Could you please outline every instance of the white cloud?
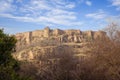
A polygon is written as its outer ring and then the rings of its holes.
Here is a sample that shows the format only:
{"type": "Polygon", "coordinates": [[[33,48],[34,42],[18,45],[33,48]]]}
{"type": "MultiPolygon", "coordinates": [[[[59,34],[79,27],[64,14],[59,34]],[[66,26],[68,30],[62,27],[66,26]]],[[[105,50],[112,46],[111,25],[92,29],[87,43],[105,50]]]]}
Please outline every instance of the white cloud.
{"type": "Polygon", "coordinates": [[[10,18],[18,20],[27,22],[31,22],[35,20],[34,19],[29,17],[22,17],[16,16],[9,14],[0,14],[0,16],[8,18],[10,18]]]}
{"type": "Polygon", "coordinates": [[[92,6],[92,1],[90,0],[79,0],[76,2],[81,3],[83,3],[88,6],[92,6]]]}
{"type": "Polygon", "coordinates": [[[22,3],[24,1],[22,0],[16,0],[17,3],[22,3]]]}
{"type": "MultiPolygon", "coordinates": [[[[0,12],[0,16],[8,18],[10,18],[21,21],[27,22],[31,22],[45,24],[45,25],[49,23],[50,24],[54,24],[67,26],[71,26],[78,25],[78,26],[82,25],[83,22],[79,21],[77,18],[77,16],[75,12],[71,11],[71,9],[75,8],[75,3],[69,2],[66,0],[58,0],[60,1],[56,0],[31,0],[25,3],[27,4],[25,4],[22,2],[26,0],[17,0],[17,3],[20,3],[21,5],[20,7],[16,6],[18,5],[12,4],[12,0],[10,0],[9,4],[10,6],[6,6],[3,13],[0,12]],[[11,8],[11,5],[16,7],[15,11],[11,12],[12,13],[6,12],[4,12],[11,8]]],[[[5,4],[9,2],[3,0],[5,4]]],[[[0,5],[3,6],[3,4],[0,5]]],[[[1,11],[3,11],[2,9],[1,11]]]]}
{"type": "Polygon", "coordinates": [[[14,5],[13,7],[12,4],[13,0],[0,0],[0,12],[8,12],[13,10],[14,9],[14,5]]]}
{"type": "Polygon", "coordinates": [[[33,22],[40,23],[41,21],[41,24],[45,24],[45,25],[49,23],[52,24],[57,24],[67,26],[79,26],[83,24],[83,22],[77,21],[73,21],[73,19],[75,19],[73,15],[73,17],[69,16],[62,15],[58,16],[46,16],[48,17],[44,16],[41,16],[37,18],[27,17],[22,17],[14,16],[10,14],[0,14],[0,16],[1,16],[14,19],[21,21],[28,22],[33,22]]]}
{"type": "Polygon", "coordinates": [[[102,10],[100,10],[94,13],[90,13],[85,15],[87,18],[100,19],[102,19],[106,17],[107,16],[105,12],[102,10]]]}
{"type": "Polygon", "coordinates": [[[117,8],[115,9],[120,10],[120,0],[111,0],[112,4],[112,6],[116,6],[117,8]]]}
{"type": "Polygon", "coordinates": [[[88,1],[86,1],[86,5],[91,6],[92,4],[92,2],[88,1]]]}
{"type": "Polygon", "coordinates": [[[69,4],[64,7],[69,8],[71,9],[75,7],[75,4],[69,4]]]}

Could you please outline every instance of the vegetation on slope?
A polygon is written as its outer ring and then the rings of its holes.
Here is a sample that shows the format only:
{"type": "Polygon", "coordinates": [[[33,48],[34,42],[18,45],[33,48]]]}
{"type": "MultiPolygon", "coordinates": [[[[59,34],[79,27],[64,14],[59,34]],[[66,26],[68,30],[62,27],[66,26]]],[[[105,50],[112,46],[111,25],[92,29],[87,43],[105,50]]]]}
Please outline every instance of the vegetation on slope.
{"type": "Polygon", "coordinates": [[[75,56],[75,53],[73,47],[62,45],[62,44],[57,46],[52,52],[48,51],[43,55],[41,57],[41,55],[36,57],[36,61],[32,62],[21,62],[20,69],[19,71],[19,67],[18,62],[14,59],[12,58],[11,54],[14,50],[16,41],[14,37],[4,34],[2,30],[0,32],[0,55],[0,80],[28,80],[27,78],[23,78],[20,76],[29,76],[33,78],[33,80],[120,80],[120,33],[119,26],[113,23],[111,24],[110,24],[108,28],[106,28],[107,33],[109,36],[109,38],[105,36],[96,38],[94,41],[92,40],[87,44],[86,45],[91,50],[89,52],[85,52],[91,56],[87,57],[86,55],[87,58],[75,56]]]}
{"type": "Polygon", "coordinates": [[[101,38],[98,37],[96,40],[92,41],[91,41],[87,46],[92,50],[86,53],[91,55],[91,57],[83,59],[80,57],[75,57],[74,54],[73,49],[70,47],[62,45],[57,47],[56,48],[53,52],[49,52],[45,54],[43,55],[45,56],[38,56],[38,61],[31,63],[26,62],[21,65],[21,74],[32,76],[35,80],[120,80],[120,32],[118,28],[115,28],[115,25],[112,23],[106,30],[110,38],[104,36],[101,38]]]}
{"type": "Polygon", "coordinates": [[[13,37],[15,36],[11,36],[9,35],[4,33],[3,30],[0,30],[0,80],[29,80],[27,78],[23,78],[21,75],[20,77],[18,73],[17,73],[19,69],[19,65],[17,61],[13,58],[11,54],[15,49],[15,45],[17,40],[13,37]]]}

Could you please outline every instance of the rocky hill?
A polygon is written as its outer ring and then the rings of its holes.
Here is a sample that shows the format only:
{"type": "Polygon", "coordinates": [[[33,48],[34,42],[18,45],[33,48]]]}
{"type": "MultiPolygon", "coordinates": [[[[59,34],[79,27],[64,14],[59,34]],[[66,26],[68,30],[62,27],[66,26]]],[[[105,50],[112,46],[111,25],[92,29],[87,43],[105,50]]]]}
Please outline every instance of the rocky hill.
{"type": "Polygon", "coordinates": [[[62,45],[73,46],[75,48],[76,52],[76,53],[80,53],[81,51],[82,50],[83,53],[84,51],[84,49],[82,49],[80,50],[81,46],[86,43],[99,37],[106,36],[106,33],[103,31],[88,31],[72,30],[74,29],[69,30],[65,30],[55,29],[53,30],[48,27],[44,28],[46,29],[33,31],[21,33],[16,34],[15,37],[16,37],[18,41],[16,45],[16,53],[14,53],[14,57],[18,59],[19,60],[35,60],[35,57],[39,55],[41,55],[45,53],[47,53],[51,51],[52,52],[55,47],[62,44],[62,45]]]}

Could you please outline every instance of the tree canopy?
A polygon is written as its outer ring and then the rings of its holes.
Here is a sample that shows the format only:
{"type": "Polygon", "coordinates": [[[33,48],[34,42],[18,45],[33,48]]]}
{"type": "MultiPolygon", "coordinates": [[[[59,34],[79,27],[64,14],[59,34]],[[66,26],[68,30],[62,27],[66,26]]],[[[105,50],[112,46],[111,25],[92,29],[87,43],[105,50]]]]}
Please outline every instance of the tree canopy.
{"type": "Polygon", "coordinates": [[[12,57],[11,53],[15,51],[15,46],[17,41],[14,36],[8,35],[10,34],[5,34],[1,28],[0,31],[0,80],[29,80],[26,78],[24,78],[20,76],[17,72],[19,69],[19,63],[12,57]]]}

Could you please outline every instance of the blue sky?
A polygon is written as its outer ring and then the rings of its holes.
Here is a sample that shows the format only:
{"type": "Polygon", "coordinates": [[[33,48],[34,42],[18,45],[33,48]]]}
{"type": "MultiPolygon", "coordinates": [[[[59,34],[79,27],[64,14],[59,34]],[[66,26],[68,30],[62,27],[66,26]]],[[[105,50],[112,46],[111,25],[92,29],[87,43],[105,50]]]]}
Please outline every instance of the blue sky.
{"type": "Polygon", "coordinates": [[[18,33],[22,32],[35,30],[39,29],[43,29],[44,27],[48,26],[53,29],[57,28],[64,29],[71,29],[90,30],[98,30],[102,29],[106,26],[107,26],[110,21],[115,21],[119,23],[120,23],[120,0],[0,0],[0,28],[4,28],[5,32],[12,34],[14,33],[18,33]]]}

